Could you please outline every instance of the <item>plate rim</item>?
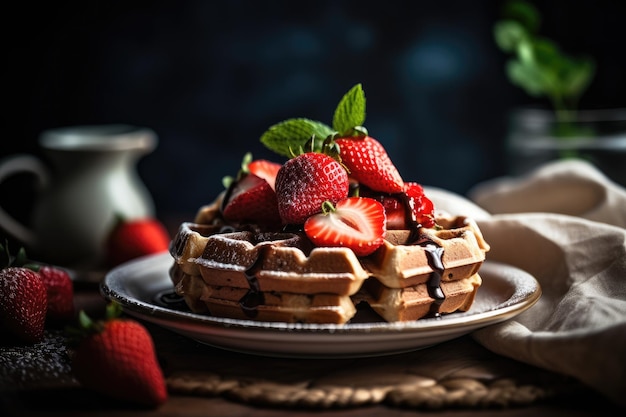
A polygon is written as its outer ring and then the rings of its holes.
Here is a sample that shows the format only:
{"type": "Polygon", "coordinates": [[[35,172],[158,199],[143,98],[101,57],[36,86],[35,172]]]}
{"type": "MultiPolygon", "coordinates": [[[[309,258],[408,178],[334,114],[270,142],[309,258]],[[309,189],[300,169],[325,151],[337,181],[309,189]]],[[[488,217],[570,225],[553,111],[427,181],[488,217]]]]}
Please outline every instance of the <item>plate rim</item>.
{"type": "Polygon", "coordinates": [[[482,327],[509,319],[532,307],[541,298],[542,292],[540,284],[530,273],[514,266],[496,261],[486,260],[480,270],[504,268],[515,272],[520,277],[525,277],[529,284],[529,290],[521,294],[516,291],[507,299],[488,310],[473,312],[456,313],[438,318],[426,318],[414,321],[390,323],[385,321],[362,323],[328,324],[270,322],[226,318],[174,310],[155,304],[148,303],[120,290],[120,280],[137,270],[148,276],[152,269],[161,269],[167,263],[174,262],[168,251],[137,258],[117,266],[106,273],[100,284],[100,292],[106,299],[118,302],[124,310],[133,315],[139,315],[150,321],[169,321],[188,322],[192,324],[231,330],[245,330],[251,332],[265,332],[269,334],[277,332],[293,332],[300,335],[309,334],[319,335],[324,333],[341,334],[378,334],[415,333],[431,331],[446,331],[469,327],[482,327]]]}

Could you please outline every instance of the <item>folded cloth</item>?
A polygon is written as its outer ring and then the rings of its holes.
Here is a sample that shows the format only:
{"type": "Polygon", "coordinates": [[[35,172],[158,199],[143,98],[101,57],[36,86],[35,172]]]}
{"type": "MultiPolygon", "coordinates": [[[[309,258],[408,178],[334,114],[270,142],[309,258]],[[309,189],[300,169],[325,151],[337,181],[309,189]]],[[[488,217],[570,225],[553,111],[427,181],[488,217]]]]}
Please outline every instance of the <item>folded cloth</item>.
{"type": "Polygon", "coordinates": [[[438,208],[453,214],[472,213],[491,247],[487,260],[500,261],[520,268],[535,276],[542,288],[542,298],[532,308],[512,319],[474,332],[473,338],[492,352],[539,367],[573,377],[601,393],[620,406],[626,406],[626,276],[626,190],[612,182],[593,166],[583,161],[574,160],[551,163],[524,177],[498,179],[477,185],[468,194],[468,200],[439,189],[426,189],[438,208]]]}

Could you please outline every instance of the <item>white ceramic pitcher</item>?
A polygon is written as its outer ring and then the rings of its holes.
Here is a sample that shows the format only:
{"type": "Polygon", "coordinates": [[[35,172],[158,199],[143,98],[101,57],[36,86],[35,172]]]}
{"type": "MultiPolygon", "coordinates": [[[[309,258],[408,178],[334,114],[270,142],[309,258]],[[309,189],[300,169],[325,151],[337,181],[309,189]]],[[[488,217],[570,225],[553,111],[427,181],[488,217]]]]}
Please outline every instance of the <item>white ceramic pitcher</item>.
{"type": "Polygon", "coordinates": [[[0,164],[0,182],[13,175],[26,172],[34,174],[38,180],[40,193],[36,196],[30,224],[22,224],[0,206],[0,227],[23,244],[31,258],[66,266],[85,268],[94,267],[102,263],[104,241],[118,215],[129,219],[154,215],[154,204],[151,196],[136,172],[136,163],[140,157],[154,150],[157,144],[157,135],[151,130],[146,128],[117,124],[113,125],[79,126],[47,130],[40,135],[39,142],[45,160],[29,154],[18,154],[7,157],[0,164]]]}

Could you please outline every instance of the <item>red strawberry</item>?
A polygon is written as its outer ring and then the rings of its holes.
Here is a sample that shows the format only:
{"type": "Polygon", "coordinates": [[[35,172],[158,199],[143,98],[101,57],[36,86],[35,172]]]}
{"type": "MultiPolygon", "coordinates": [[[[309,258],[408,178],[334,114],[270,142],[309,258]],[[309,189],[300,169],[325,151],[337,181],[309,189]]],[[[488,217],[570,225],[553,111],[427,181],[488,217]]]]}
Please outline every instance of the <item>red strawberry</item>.
{"type": "MultiPolygon", "coordinates": [[[[382,194],[375,197],[371,196],[382,204],[385,209],[386,219],[386,228],[389,230],[407,229],[405,205],[400,200],[397,196],[386,194],[382,194]]],[[[364,193],[363,196],[368,195],[364,193]]]]}
{"type": "Polygon", "coordinates": [[[352,249],[357,256],[366,256],[370,254],[383,244],[386,229],[385,224],[386,220],[383,206],[373,199],[361,197],[349,197],[338,202],[334,208],[330,202],[323,203],[323,212],[308,218],[304,225],[305,233],[316,246],[345,247],[352,249]]]}
{"type": "Polygon", "coordinates": [[[280,216],[284,224],[302,224],[310,216],[321,212],[322,203],[328,200],[334,204],[348,195],[349,189],[349,181],[347,173],[340,163],[327,154],[314,152],[307,152],[299,155],[287,161],[278,172],[276,179],[276,191],[280,216]]]}
{"type": "Polygon", "coordinates": [[[419,184],[414,182],[406,182],[404,187],[405,191],[401,193],[390,194],[377,192],[370,190],[365,187],[361,187],[360,192],[360,196],[372,198],[380,202],[385,209],[387,221],[386,226],[387,230],[398,230],[411,228],[410,222],[410,217],[407,217],[407,207],[411,208],[415,223],[427,228],[431,228],[435,225],[434,216],[434,207],[432,202],[424,193],[423,187],[419,184]]]}
{"type": "MultiPolygon", "coordinates": [[[[89,333],[79,339],[72,360],[72,370],[78,381],[85,387],[115,399],[136,403],[149,407],[156,407],[164,403],[168,397],[164,376],[156,355],[152,338],[144,326],[133,320],[121,319],[114,316],[118,313],[110,313],[105,321],[93,322],[81,311],[80,316],[83,332],[89,333]]],[[[114,311],[111,305],[108,312],[114,311]]]]}
{"type": "Polygon", "coordinates": [[[269,182],[253,173],[250,173],[245,175],[240,179],[235,182],[227,195],[227,200],[223,206],[222,213],[225,219],[230,221],[254,223],[269,225],[280,225],[281,221],[278,210],[278,203],[276,194],[269,182]]]}
{"type": "Polygon", "coordinates": [[[261,159],[251,161],[248,165],[249,172],[267,181],[271,188],[275,191],[275,182],[276,176],[282,165],[277,163],[261,159]]]}
{"type": "Polygon", "coordinates": [[[40,277],[46,288],[47,292],[47,321],[61,323],[73,319],[74,315],[74,304],[73,295],[74,297],[73,283],[67,271],[53,266],[45,265],[38,269],[40,277]]]}
{"type": "Polygon", "coordinates": [[[369,136],[356,136],[340,138],[335,140],[340,149],[340,155],[342,162],[348,169],[352,178],[364,185],[375,191],[390,193],[402,192],[404,188],[404,183],[396,167],[392,162],[383,146],[376,140],[369,136]]]}
{"type": "Polygon", "coordinates": [[[154,218],[144,218],[129,220],[119,219],[112,229],[105,243],[106,257],[108,264],[114,266],[141,256],[157,253],[168,250],[171,239],[167,230],[161,222],[154,218]]]}
{"type": "Polygon", "coordinates": [[[7,333],[17,337],[21,341],[29,343],[40,341],[43,337],[47,307],[47,299],[46,288],[38,273],[28,268],[11,266],[0,270],[0,322],[2,334],[7,333]]]}
{"type": "Polygon", "coordinates": [[[434,206],[432,202],[424,193],[423,187],[419,184],[414,182],[407,182],[405,185],[405,192],[409,200],[409,204],[412,206],[416,222],[420,224],[422,227],[431,228],[435,226],[434,211],[434,206]]]}

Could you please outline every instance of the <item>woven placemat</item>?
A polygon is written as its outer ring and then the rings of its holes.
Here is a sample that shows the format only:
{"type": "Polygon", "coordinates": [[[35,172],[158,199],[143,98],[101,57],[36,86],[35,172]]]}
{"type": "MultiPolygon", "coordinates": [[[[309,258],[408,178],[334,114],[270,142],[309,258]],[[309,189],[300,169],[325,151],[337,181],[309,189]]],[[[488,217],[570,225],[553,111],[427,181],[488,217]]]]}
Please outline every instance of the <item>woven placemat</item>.
{"type": "MultiPolygon", "coordinates": [[[[415,409],[498,408],[528,405],[562,395],[572,395],[585,388],[572,379],[528,366],[491,353],[467,336],[422,350],[390,356],[340,359],[294,359],[263,357],[228,351],[211,347],[146,323],[153,336],[170,393],[203,396],[219,396],[243,403],[276,407],[292,407],[318,409],[357,407],[378,404],[415,409]]],[[[43,342],[30,346],[0,346],[0,390],[14,390],[77,387],[79,383],[72,377],[69,356],[63,335],[59,332],[47,332],[43,342]]]]}

